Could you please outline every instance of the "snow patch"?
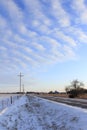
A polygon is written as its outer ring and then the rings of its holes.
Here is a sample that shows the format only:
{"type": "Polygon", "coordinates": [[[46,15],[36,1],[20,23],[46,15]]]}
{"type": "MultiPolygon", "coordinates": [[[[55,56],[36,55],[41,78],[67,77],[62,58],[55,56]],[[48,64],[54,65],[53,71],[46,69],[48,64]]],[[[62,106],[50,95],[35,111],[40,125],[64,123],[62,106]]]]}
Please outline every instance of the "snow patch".
{"type": "Polygon", "coordinates": [[[12,105],[4,110],[0,113],[0,130],[87,130],[87,110],[85,109],[73,107],[59,103],[53,102],[48,100],[42,99],[38,97],[30,96],[24,96],[22,97],[12,105]]]}

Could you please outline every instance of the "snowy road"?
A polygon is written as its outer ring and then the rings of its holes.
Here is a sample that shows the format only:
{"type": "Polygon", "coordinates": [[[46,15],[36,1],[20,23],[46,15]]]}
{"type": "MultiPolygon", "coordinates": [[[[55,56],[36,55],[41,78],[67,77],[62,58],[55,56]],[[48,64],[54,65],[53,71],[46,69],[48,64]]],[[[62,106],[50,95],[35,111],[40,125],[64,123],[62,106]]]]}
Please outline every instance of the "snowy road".
{"type": "Polygon", "coordinates": [[[23,96],[11,106],[4,110],[0,114],[0,130],[87,130],[87,110],[79,108],[73,107],[66,105],[51,101],[44,99],[38,98],[40,97],[28,96],[23,96]]]}
{"type": "Polygon", "coordinates": [[[86,108],[87,110],[87,100],[85,99],[76,99],[66,98],[60,97],[56,96],[58,97],[52,96],[40,96],[40,97],[54,101],[67,104],[73,106],[84,108],[86,108]]]}

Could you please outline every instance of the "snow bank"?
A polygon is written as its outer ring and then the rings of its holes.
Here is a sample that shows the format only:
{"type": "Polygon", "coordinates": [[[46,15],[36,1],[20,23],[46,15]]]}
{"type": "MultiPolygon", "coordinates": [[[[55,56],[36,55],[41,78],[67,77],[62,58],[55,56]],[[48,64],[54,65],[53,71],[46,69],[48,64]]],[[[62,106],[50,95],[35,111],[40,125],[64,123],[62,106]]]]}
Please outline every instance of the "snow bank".
{"type": "Polygon", "coordinates": [[[7,108],[0,113],[0,130],[87,130],[87,110],[85,109],[84,109],[73,107],[59,103],[58,103],[51,101],[50,101],[36,97],[30,96],[23,96],[16,102],[11,106],[7,108]]]}

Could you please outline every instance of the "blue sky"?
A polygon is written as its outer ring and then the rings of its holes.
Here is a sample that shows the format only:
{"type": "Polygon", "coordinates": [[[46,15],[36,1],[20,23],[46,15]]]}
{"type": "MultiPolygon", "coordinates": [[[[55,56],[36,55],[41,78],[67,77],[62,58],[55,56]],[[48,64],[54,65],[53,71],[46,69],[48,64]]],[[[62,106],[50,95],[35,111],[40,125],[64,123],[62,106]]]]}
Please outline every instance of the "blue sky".
{"type": "Polygon", "coordinates": [[[73,79],[77,79],[83,81],[86,86],[87,74],[87,57],[86,59],[87,53],[87,1],[85,0],[29,0],[0,0],[0,91],[19,91],[19,77],[17,76],[20,72],[25,75],[22,79],[22,84],[24,84],[26,91],[48,91],[53,90],[64,91],[65,86],[69,84],[73,79]]]}

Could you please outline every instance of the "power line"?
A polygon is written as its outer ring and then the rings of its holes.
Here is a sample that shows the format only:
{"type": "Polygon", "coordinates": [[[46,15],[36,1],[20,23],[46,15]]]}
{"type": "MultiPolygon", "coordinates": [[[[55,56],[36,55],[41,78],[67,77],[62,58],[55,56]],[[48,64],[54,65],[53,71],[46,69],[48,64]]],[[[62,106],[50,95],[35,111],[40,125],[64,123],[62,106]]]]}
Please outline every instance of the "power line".
{"type": "Polygon", "coordinates": [[[24,75],[21,74],[21,71],[19,75],[18,75],[20,79],[20,93],[21,91],[21,79],[24,75]]]}

